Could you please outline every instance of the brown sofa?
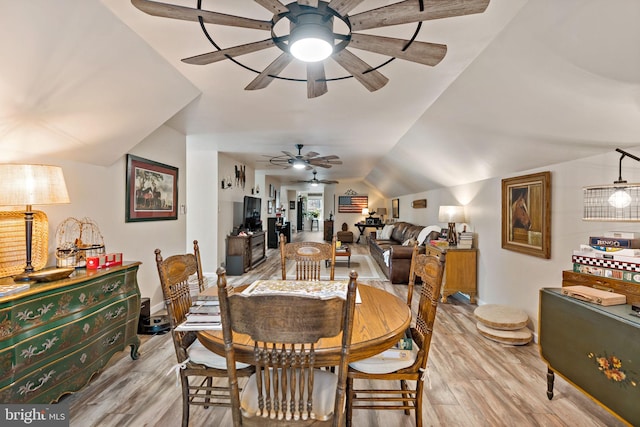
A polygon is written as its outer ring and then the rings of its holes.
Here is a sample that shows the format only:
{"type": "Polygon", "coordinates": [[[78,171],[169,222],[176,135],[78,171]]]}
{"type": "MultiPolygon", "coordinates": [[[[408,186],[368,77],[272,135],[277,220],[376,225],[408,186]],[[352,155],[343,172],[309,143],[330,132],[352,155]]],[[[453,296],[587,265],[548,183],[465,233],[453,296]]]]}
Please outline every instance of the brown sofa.
{"type": "MultiPolygon", "coordinates": [[[[425,226],[415,225],[405,222],[396,222],[389,240],[376,239],[373,233],[369,239],[369,248],[371,254],[387,277],[393,284],[408,283],[413,246],[402,246],[402,243],[411,238],[417,238],[425,226]],[[385,251],[388,251],[388,266],[385,260],[385,251]]],[[[435,231],[427,236],[427,241],[438,238],[439,232],[435,231]]],[[[424,248],[421,248],[420,253],[424,253],[424,248]]]]}

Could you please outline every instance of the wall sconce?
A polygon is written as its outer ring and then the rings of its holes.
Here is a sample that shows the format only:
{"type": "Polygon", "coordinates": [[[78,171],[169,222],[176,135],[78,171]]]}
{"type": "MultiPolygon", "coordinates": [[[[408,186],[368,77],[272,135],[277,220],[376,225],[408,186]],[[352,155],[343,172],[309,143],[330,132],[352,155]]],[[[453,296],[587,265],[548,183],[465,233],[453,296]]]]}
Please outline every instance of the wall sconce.
{"type": "Polygon", "coordinates": [[[447,239],[450,246],[457,246],[457,239],[458,241],[457,233],[455,227],[455,223],[465,222],[464,206],[440,206],[439,211],[439,221],[448,223],[448,230],[447,239]]]}
{"type": "Polygon", "coordinates": [[[619,160],[619,178],[611,185],[604,185],[584,187],[583,192],[584,207],[583,212],[583,220],[602,221],[640,221],[640,184],[634,183],[628,185],[627,181],[622,179],[621,172],[622,161],[626,156],[640,162],[640,158],[617,148],[616,151],[622,154],[619,160]]]}
{"type": "Polygon", "coordinates": [[[14,277],[14,282],[29,281],[28,275],[34,271],[32,264],[32,235],[34,215],[32,205],[70,203],[62,169],[56,166],[41,165],[0,164],[0,206],[26,206],[25,213],[26,263],[24,272],[14,277]]]}
{"type": "Polygon", "coordinates": [[[230,177],[225,177],[227,178],[223,178],[221,182],[221,189],[228,189],[232,187],[233,185],[232,181],[230,177]]]}

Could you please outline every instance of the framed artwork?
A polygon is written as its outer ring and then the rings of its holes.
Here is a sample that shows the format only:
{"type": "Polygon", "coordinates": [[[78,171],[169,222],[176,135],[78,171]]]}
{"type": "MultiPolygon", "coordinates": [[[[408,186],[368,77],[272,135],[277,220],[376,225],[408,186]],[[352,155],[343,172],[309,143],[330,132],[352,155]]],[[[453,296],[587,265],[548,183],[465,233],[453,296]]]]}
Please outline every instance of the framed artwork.
{"type": "Polygon", "coordinates": [[[399,199],[392,199],[392,217],[395,218],[399,218],[399,199]]]}
{"type": "Polygon", "coordinates": [[[544,258],[550,258],[551,250],[551,173],[549,171],[517,177],[502,180],[502,248],[544,258]]]}
{"type": "Polygon", "coordinates": [[[268,201],[268,214],[272,214],[274,213],[273,210],[273,202],[270,198],[268,201]]]}
{"type": "Polygon", "coordinates": [[[368,196],[364,195],[361,196],[357,195],[350,195],[346,196],[339,196],[338,201],[338,213],[354,213],[361,214],[363,208],[368,208],[368,196]]]}
{"type": "Polygon", "coordinates": [[[289,201],[289,209],[291,210],[295,210],[296,206],[295,208],[295,201],[289,201]]]}
{"type": "Polygon", "coordinates": [[[178,188],[178,168],[128,154],[127,159],[126,182],[126,195],[125,222],[163,220],[177,220],[178,188]]]}

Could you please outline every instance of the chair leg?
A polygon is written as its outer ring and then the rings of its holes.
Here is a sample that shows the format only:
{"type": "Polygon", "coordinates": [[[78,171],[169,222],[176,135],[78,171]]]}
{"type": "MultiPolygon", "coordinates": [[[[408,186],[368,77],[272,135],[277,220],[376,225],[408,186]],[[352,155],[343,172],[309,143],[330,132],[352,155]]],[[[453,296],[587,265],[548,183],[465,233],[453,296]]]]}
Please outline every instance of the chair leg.
{"type": "MultiPolygon", "coordinates": [[[[401,389],[405,391],[409,390],[407,384],[405,380],[401,380],[401,389]]],[[[408,393],[402,393],[402,397],[405,399],[410,399],[410,394],[408,393]]],[[[410,415],[410,411],[409,409],[405,409],[404,411],[405,415],[410,415]]],[[[404,403],[406,404],[409,403],[405,401],[404,403]]]]}
{"type": "Polygon", "coordinates": [[[182,402],[183,406],[182,417],[182,427],[188,427],[189,421],[189,381],[187,375],[181,375],[182,395],[182,402]]]}
{"type": "Polygon", "coordinates": [[[207,377],[206,384],[207,389],[205,395],[206,395],[205,400],[205,402],[208,404],[203,406],[206,410],[209,406],[208,403],[212,402],[211,401],[210,397],[212,393],[211,391],[212,385],[212,377],[207,377]]]}
{"type": "Polygon", "coordinates": [[[352,409],[353,399],[355,394],[353,390],[353,378],[348,377],[346,383],[346,405],[345,409],[346,427],[351,427],[352,415],[352,409]]]}
{"type": "Polygon", "coordinates": [[[422,379],[418,379],[416,386],[415,412],[416,427],[422,427],[422,399],[424,386],[424,382],[422,379]]]}

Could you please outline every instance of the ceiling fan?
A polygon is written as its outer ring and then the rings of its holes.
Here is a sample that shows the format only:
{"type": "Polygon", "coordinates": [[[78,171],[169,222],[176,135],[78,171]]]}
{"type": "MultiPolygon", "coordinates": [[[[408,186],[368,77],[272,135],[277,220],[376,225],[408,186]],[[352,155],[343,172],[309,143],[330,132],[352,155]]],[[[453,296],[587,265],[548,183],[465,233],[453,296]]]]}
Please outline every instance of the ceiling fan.
{"type": "Polygon", "coordinates": [[[340,182],[333,180],[321,180],[317,179],[317,171],[313,170],[313,179],[309,180],[300,180],[294,181],[292,182],[301,183],[310,183],[312,187],[313,186],[317,186],[319,184],[337,184],[340,182]]]}
{"type": "Polygon", "coordinates": [[[296,0],[286,5],[277,0],[253,0],[274,15],[270,21],[260,20],[201,9],[201,0],[197,0],[197,8],[193,8],[147,0],[130,0],[134,6],[149,15],[198,22],[202,30],[217,50],[183,59],[185,63],[203,65],[229,59],[258,74],[244,90],[264,89],[275,79],[306,81],[299,79],[280,77],[280,73],[296,58],[307,63],[306,77],[308,98],[319,97],[327,92],[327,81],[337,80],[353,77],[370,91],[375,91],[383,87],[389,80],[377,70],[396,58],[432,66],[437,65],[446,55],[447,45],[416,41],[422,21],[460,16],[485,12],[490,0],[406,0],[351,15],[348,14],[365,0],[296,0]],[[216,44],[207,31],[205,23],[271,32],[268,38],[254,42],[223,49],[216,44]],[[261,71],[254,70],[238,62],[235,58],[247,54],[271,48],[278,47],[283,52],[261,71]],[[413,37],[408,40],[355,32],[409,23],[418,23],[413,37]],[[377,66],[371,66],[351,52],[351,48],[368,51],[390,57],[390,59],[377,66]],[[323,61],[329,56],[350,74],[346,77],[327,78],[323,61]]]}
{"type": "Polygon", "coordinates": [[[303,144],[295,144],[299,154],[295,155],[286,151],[282,151],[284,155],[273,157],[269,160],[271,164],[285,168],[305,169],[310,170],[314,167],[330,168],[334,165],[340,165],[342,162],[337,155],[319,156],[319,153],[313,152],[309,152],[303,155],[301,153],[301,149],[303,148],[303,144]]]}

